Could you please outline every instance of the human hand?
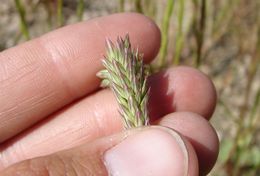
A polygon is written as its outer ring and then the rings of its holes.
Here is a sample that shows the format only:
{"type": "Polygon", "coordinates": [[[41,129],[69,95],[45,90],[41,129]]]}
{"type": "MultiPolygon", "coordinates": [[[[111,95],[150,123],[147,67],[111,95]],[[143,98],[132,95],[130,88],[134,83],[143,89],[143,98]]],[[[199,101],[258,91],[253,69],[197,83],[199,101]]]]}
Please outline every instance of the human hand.
{"type": "Polygon", "coordinates": [[[214,130],[207,120],[212,116],[216,102],[216,93],[213,85],[207,77],[195,69],[187,67],[179,67],[171,68],[153,75],[148,79],[151,90],[149,104],[150,115],[154,126],[124,131],[119,113],[117,104],[111,91],[99,89],[99,80],[95,75],[102,67],[100,59],[103,57],[106,37],[113,39],[129,33],[133,46],[138,48],[144,55],[145,62],[151,62],[158,52],[160,41],[160,34],[158,29],[152,21],[142,15],[130,13],[117,14],[99,18],[62,28],[38,38],[2,52],[0,58],[0,175],[107,175],[109,171],[114,175],[126,176],[145,175],[157,176],[178,175],[191,175],[206,174],[213,166],[216,160],[218,152],[218,139],[214,130]]]}

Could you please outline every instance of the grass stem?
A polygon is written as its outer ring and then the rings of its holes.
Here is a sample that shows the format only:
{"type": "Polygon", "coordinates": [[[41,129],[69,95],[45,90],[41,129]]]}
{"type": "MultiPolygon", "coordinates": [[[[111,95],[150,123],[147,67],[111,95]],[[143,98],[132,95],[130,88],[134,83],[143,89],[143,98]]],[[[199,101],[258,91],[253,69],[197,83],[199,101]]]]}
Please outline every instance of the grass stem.
{"type": "Polygon", "coordinates": [[[169,26],[171,17],[173,12],[174,4],[174,0],[168,0],[166,6],[165,12],[163,17],[162,30],[162,36],[161,47],[159,53],[159,67],[164,67],[166,63],[166,59],[168,44],[169,26]]]}
{"type": "Polygon", "coordinates": [[[205,28],[206,18],[206,0],[201,0],[200,11],[200,17],[198,26],[197,30],[196,39],[197,46],[196,55],[195,66],[198,68],[201,64],[201,58],[203,45],[204,39],[205,28]]]}
{"type": "Polygon", "coordinates": [[[83,17],[84,7],[84,0],[78,0],[77,7],[77,12],[76,10],[78,21],[82,21],[83,17]]]}
{"type": "Polygon", "coordinates": [[[135,0],[135,8],[138,13],[143,13],[142,2],[141,0],[135,0]]]}
{"type": "Polygon", "coordinates": [[[20,0],[15,0],[15,5],[17,10],[19,14],[20,20],[20,29],[22,33],[26,40],[29,40],[30,38],[30,36],[27,23],[26,22],[26,14],[25,9],[20,0]]]}
{"type": "Polygon", "coordinates": [[[119,0],[118,7],[118,11],[120,12],[124,12],[125,10],[125,0],[119,0]]]}
{"type": "Polygon", "coordinates": [[[62,26],[63,24],[63,0],[57,0],[57,21],[58,27],[62,26]]]}
{"type": "Polygon", "coordinates": [[[178,29],[176,43],[175,50],[175,54],[173,59],[173,63],[176,65],[178,65],[180,62],[180,57],[183,44],[183,22],[184,8],[185,0],[181,0],[179,1],[179,5],[178,22],[178,29]]]}

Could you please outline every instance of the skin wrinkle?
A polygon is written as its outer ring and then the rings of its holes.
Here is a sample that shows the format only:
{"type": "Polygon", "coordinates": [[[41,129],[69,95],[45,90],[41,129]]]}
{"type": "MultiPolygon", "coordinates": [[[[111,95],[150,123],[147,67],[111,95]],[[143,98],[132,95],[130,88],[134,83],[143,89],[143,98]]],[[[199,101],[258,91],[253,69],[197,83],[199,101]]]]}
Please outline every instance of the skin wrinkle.
{"type": "Polygon", "coordinates": [[[47,167],[44,167],[44,168],[40,170],[40,174],[42,174],[39,176],[54,176],[50,174],[47,167]]]}
{"type": "MultiPolygon", "coordinates": [[[[50,92],[45,93],[47,94],[45,95],[46,94],[39,96],[40,95],[36,95],[32,97],[29,98],[31,99],[24,100],[20,102],[17,103],[20,104],[24,103],[28,104],[31,104],[31,106],[26,109],[21,110],[20,112],[17,112],[16,117],[18,117],[25,112],[29,111],[35,108],[37,108],[37,105],[39,105],[50,99],[51,99],[52,96],[53,98],[56,93],[56,92],[51,91],[53,92],[48,93],[50,92]],[[33,102],[32,104],[30,103],[33,102]]],[[[54,102],[53,104],[55,104],[54,102]]]]}
{"type": "MultiPolygon", "coordinates": [[[[75,48],[69,44],[74,43],[76,42],[72,40],[71,41],[67,41],[62,44],[63,48],[60,48],[56,46],[56,42],[57,42],[53,37],[52,32],[51,34],[47,34],[39,38],[42,44],[41,44],[50,55],[50,57],[56,67],[56,68],[64,82],[62,83],[68,88],[68,92],[72,95],[76,95],[77,98],[82,97],[82,86],[76,86],[82,84],[77,75],[73,75],[74,72],[69,70],[71,70],[76,69],[72,66],[76,66],[81,63],[83,59],[87,61],[83,61],[85,62],[88,61],[88,65],[100,65],[100,69],[101,67],[101,63],[99,63],[100,59],[103,58],[103,49],[100,53],[100,58],[92,58],[90,55],[90,58],[85,58],[86,52],[83,56],[82,53],[82,49],[87,50],[89,49],[85,47],[90,45],[88,41],[82,42],[83,41],[76,43],[80,46],[75,48]],[[66,53],[66,58],[62,57],[63,53],[66,53]],[[55,43],[51,43],[50,41],[55,41],[55,43]],[[97,64],[93,62],[97,62],[99,64],[97,64]]],[[[98,19],[94,19],[96,20],[89,20],[88,23],[94,23],[95,26],[99,26],[99,24],[95,21],[98,21],[98,19]]],[[[95,31],[95,35],[96,35],[96,30],[91,26],[92,31],[95,31]]],[[[102,38],[101,36],[94,36],[97,37],[102,38]]],[[[60,45],[61,39],[58,44],[60,45]]],[[[102,28],[100,27],[95,27],[97,28],[102,28]]],[[[89,92],[90,94],[93,90],[89,92]]],[[[94,42],[92,45],[94,46],[94,42]]],[[[99,70],[98,68],[97,71],[99,70]]],[[[98,86],[98,81],[97,84],[98,86]]]]}
{"type": "MultiPolygon", "coordinates": [[[[92,126],[88,128],[89,130],[87,131],[95,131],[95,133],[92,132],[92,136],[93,136],[97,137],[102,135],[102,129],[101,131],[102,126],[98,121],[96,118],[97,118],[95,113],[89,113],[87,114],[91,114],[95,117],[93,118],[89,118],[92,120],[90,121],[92,122],[88,121],[91,125],[92,126]],[[95,126],[95,130],[90,130],[94,128],[95,126]]],[[[93,104],[89,105],[93,107],[93,104]]],[[[86,118],[88,118],[88,115],[86,115],[86,118]]],[[[84,125],[90,126],[90,125],[87,125],[87,123],[84,125]]],[[[90,108],[93,109],[95,108],[90,108]]]]}
{"type": "MultiPolygon", "coordinates": [[[[34,143],[31,148],[36,148],[35,152],[33,152],[33,150],[28,153],[27,156],[29,156],[33,153],[35,153],[39,155],[43,155],[45,153],[39,153],[41,152],[37,151],[37,147],[43,145],[47,146],[43,143],[47,143],[49,144],[53,143],[54,144],[56,143],[51,141],[54,140],[54,141],[56,140],[56,136],[59,136],[59,133],[53,133],[47,141],[37,142],[39,143],[34,143]]],[[[66,131],[63,131],[63,135],[66,136],[69,134],[73,133],[73,131],[68,132],[68,130],[64,130],[66,131]]],[[[38,135],[34,137],[36,137],[39,135],[37,134],[38,135]]],[[[53,145],[49,145],[51,146],[53,145]]]]}
{"type": "Polygon", "coordinates": [[[0,85],[3,86],[7,79],[8,81],[9,78],[8,73],[8,69],[10,69],[6,66],[8,65],[4,63],[0,65],[0,74],[1,72],[0,77],[0,85]]]}
{"type": "MultiPolygon", "coordinates": [[[[84,175],[93,175],[95,174],[91,174],[91,169],[90,169],[87,167],[88,163],[83,164],[85,163],[82,161],[81,163],[81,160],[74,157],[71,158],[72,163],[71,166],[72,164],[74,169],[75,168],[76,175],[79,176],[80,176],[80,173],[84,173],[84,175]],[[77,167],[79,166],[80,168],[77,167]],[[82,168],[84,169],[81,169],[82,168]]],[[[90,159],[89,159],[90,161],[92,160],[90,159]]]]}
{"type": "MultiPolygon", "coordinates": [[[[40,96],[36,95],[32,97],[29,99],[25,100],[21,100],[20,103],[18,102],[17,104],[25,104],[26,102],[31,103],[29,102],[33,102],[33,106],[30,106],[29,109],[23,111],[23,110],[18,114],[16,114],[16,116],[20,116],[18,115],[21,114],[24,112],[28,111],[37,105],[43,103],[45,101],[46,101],[55,95],[57,91],[53,92],[53,91],[49,92],[46,92],[46,95],[42,95],[40,96]]],[[[37,82],[35,80],[35,84],[32,85],[38,86],[37,82]]]]}
{"type": "Polygon", "coordinates": [[[102,134],[104,134],[104,125],[108,125],[106,124],[102,121],[102,116],[105,114],[99,113],[99,110],[97,110],[101,107],[97,104],[99,103],[95,103],[91,105],[94,107],[92,108],[94,117],[93,119],[95,119],[94,122],[95,120],[94,124],[98,125],[97,126],[98,131],[97,129],[98,133],[99,131],[98,136],[100,136],[102,134]]]}
{"type": "MultiPolygon", "coordinates": [[[[90,134],[91,136],[92,134],[84,132],[84,128],[87,126],[91,126],[86,122],[85,118],[82,118],[81,122],[82,122],[79,129],[77,130],[77,128],[75,128],[76,130],[74,130],[75,136],[76,136],[75,138],[77,139],[73,140],[73,143],[78,143],[84,139],[86,139],[90,138],[90,134]],[[76,131],[80,131],[78,132],[76,131]]],[[[67,146],[74,146],[71,144],[67,144],[67,146]]],[[[87,127],[87,128],[92,129],[91,127],[87,127]]],[[[71,134],[70,130],[69,132],[68,130],[69,134],[71,134]]],[[[63,148],[67,148],[66,146],[63,148]]]]}
{"type": "MultiPolygon", "coordinates": [[[[66,93],[68,97],[74,97],[76,94],[76,98],[80,96],[76,93],[79,92],[74,84],[70,83],[72,79],[74,81],[77,79],[72,78],[68,68],[69,66],[70,65],[66,63],[63,54],[65,52],[73,58],[74,52],[71,52],[71,48],[74,48],[68,45],[68,46],[62,50],[54,44],[49,41],[48,39],[48,35],[43,36],[45,37],[40,37],[39,40],[40,45],[41,43],[42,49],[43,47],[48,55],[49,55],[48,60],[53,63],[52,65],[54,66],[56,71],[58,71],[54,73],[58,73],[58,77],[60,78],[63,85],[64,85],[63,89],[66,90],[66,93]],[[68,77],[69,75],[70,77],[70,78],[68,77]]],[[[64,47],[66,45],[65,41],[62,46],[64,47]]]]}
{"type": "MultiPolygon", "coordinates": [[[[52,90],[50,92],[46,92],[43,96],[41,92],[41,96],[36,95],[27,99],[18,99],[19,101],[18,103],[16,99],[16,103],[15,107],[12,107],[11,110],[5,111],[7,110],[2,110],[0,115],[5,118],[3,118],[1,122],[1,126],[5,126],[9,121],[9,123],[18,118],[19,117],[23,117],[23,114],[33,109],[37,109],[37,105],[49,100],[54,95],[59,91],[51,92],[52,90]],[[28,104],[32,104],[31,106],[27,106],[30,108],[23,108],[23,107],[28,104]],[[13,115],[9,114],[13,112],[18,112],[15,114],[11,114],[13,115]],[[4,112],[11,112],[8,114],[2,112],[4,112]],[[6,118],[5,117],[8,117],[8,119],[6,118]]],[[[32,82],[31,87],[32,91],[35,91],[41,84],[38,84],[38,80],[41,81],[41,79],[37,79],[37,74],[35,72],[43,70],[45,68],[39,69],[39,67],[35,67],[35,63],[32,58],[30,64],[29,61],[30,59],[26,59],[28,60],[22,67],[18,68],[20,74],[16,74],[9,80],[9,84],[11,79],[11,83],[16,83],[17,85],[17,81],[22,82],[25,80],[32,82]],[[31,76],[33,75],[34,77],[31,76]]],[[[45,79],[46,85],[47,86],[49,85],[47,81],[51,79],[45,79]]],[[[53,100],[53,104],[58,101],[53,100]]],[[[30,55],[31,59],[32,57],[32,52],[30,55]]],[[[18,95],[20,95],[21,94],[17,91],[18,95]]],[[[35,43],[38,40],[34,40],[35,43]]],[[[47,77],[51,78],[51,75],[47,77]]],[[[40,89],[44,89],[41,86],[40,89]]],[[[5,104],[6,107],[9,104],[5,104]]],[[[51,71],[47,72],[49,71],[46,72],[47,74],[51,71]]],[[[13,106],[11,103],[10,107],[13,106]]],[[[39,64],[42,65],[46,65],[44,64],[39,64]]],[[[24,87],[22,87],[23,91],[24,87]]]]}
{"type": "MultiPolygon", "coordinates": [[[[74,173],[75,173],[73,167],[71,167],[70,168],[67,163],[70,163],[65,161],[66,158],[63,157],[58,154],[56,154],[50,158],[45,165],[45,166],[47,169],[49,174],[52,175],[63,175],[67,176],[69,173],[68,171],[70,170],[71,171],[74,173]],[[58,174],[57,171],[60,171],[58,174]],[[61,168],[59,169],[56,168],[61,168]],[[67,168],[69,167],[69,169],[67,168]],[[56,169],[53,169],[54,168],[56,169]],[[53,172],[54,171],[56,172],[53,172]]],[[[75,174],[73,175],[77,176],[75,174]]]]}
{"type": "MultiPolygon", "coordinates": [[[[70,125],[68,128],[68,133],[71,134],[75,133],[76,134],[75,137],[76,139],[73,140],[73,143],[77,143],[77,141],[82,141],[84,139],[88,139],[90,136],[95,135],[93,136],[98,136],[98,134],[90,133],[85,133],[87,132],[83,129],[88,129],[88,132],[94,131],[96,130],[93,130],[94,125],[90,125],[89,121],[87,120],[89,115],[89,112],[87,111],[82,111],[82,109],[75,109],[78,110],[80,114],[81,112],[81,116],[79,120],[78,118],[75,124],[71,129],[70,125]],[[74,130],[72,131],[73,128],[74,130]],[[79,125],[76,125],[77,124],[79,125]]],[[[93,105],[87,102],[86,106],[90,107],[93,105]]],[[[65,114],[61,115],[61,117],[62,119],[62,116],[71,115],[68,113],[67,115],[65,111],[65,114]]],[[[60,132],[56,135],[60,135],[60,133],[61,131],[63,135],[63,130],[59,130],[60,132]]],[[[72,146],[70,143],[68,146],[72,146]]],[[[72,114],[74,111],[73,109],[73,111],[72,114]]]]}
{"type": "MultiPolygon", "coordinates": [[[[39,107],[36,105],[40,105],[45,101],[47,101],[51,98],[49,97],[54,97],[55,93],[50,93],[52,94],[47,94],[46,96],[38,97],[40,96],[36,95],[32,97],[29,98],[31,99],[24,100],[20,100],[17,104],[6,111],[7,110],[3,110],[0,114],[2,116],[8,117],[9,118],[5,118],[1,119],[0,128],[3,127],[10,122],[11,122],[17,119],[22,116],[25,112],[31,111],[32,109],[36,109],[39,107]],[[32,105],[27,108],[25,109],[19,107],[24,104],[30,104],[32,105]],[[19,111],[13,111],[16,109],[22,109],[19,111]],[[12,113],[15,112],[17,113],[12,113]],[[31,103],[32,102],[34,103],[31,103]]],[[[26,118],[25,120],[27,120],[26,118]]]]}
{"type": "MultiPolygon", "coordinates": [[[[19,143],[21,142],[18,142],[13,145],[8,146],[8,147],[4,152],[0,152],[1,155],[0,156],[2,156],[2,158],[0,158],[0,162],[1,161],[5,158],[9,158],[10,159],[19,157],[20,158],[28,158],[33,150],[28,151],[23,147],[21,146],[24,146],[19,143]],[[28,154],[24,153],[24,151],[26,151],[30,153],[28,154]],[[14,155],[13,157],[11,156],[14,155]],[[14,152],[15,151],[17,152],[14,152]]],[[[77,134],[77,131],[81,130],[84,127],[79,128],[77,127],[76,126],[74,131],[71,131],[71,128],[64,131],[63,129],[62,133],[64,136],[65,134],[65,136],[73,133],[77,134]],[[66,133],[67,130],[67,134],[66,133]]],[[[37,146],[41,146],[44,142],[50,143],[49,139],[48,141],[43,141],[43,143],[41,142],[35,143],[32,145],[31,146],[32,150],[34,148],[37,148],[37,146]]],[[[54,142],[55,144],[56,138],[55,136],[59,136],[61,134],[57,133],[54,133],[54,135],[51,135],[50,139],[55,139],[54,142]]],[[[3,165],[4,166],[5,166],[9,163],[14,163],[12,162],[14,161],[5,159],[3,163],[8,163],[3,165]]],[[[39,133],[41,133],[41,131],[40,129],[35,137],[37,138],[39,137],[39,133]]],[[[40,155],[42,154],[40,153],[39,153],[36,149],[36,153],[40,155]]],[[[24,144],[23,142],[22,144],[24,144]]],[[[44,137],[44,134],[43,135],[44,137]]]]}
{"type": "MultiPolygon", "coordinates": [[[[104,106],[100,101],[94,100],[91,102],[96,102],[91,104],[94,107],[89,109],[93,109],[92,114],[96,117],[94,118],[96,122],[96,123],[98,126],[99,135],[97,136],[105,136],[115,132],[116,129],[120,129],[116,126],[112,126],[113,124],[112,122],[111,124],[111,119],[119,117],[121,121],[120,115],[121,116],[118,111],[119,109],[118,105],[116,101],[114,101],[105,105],[105,106],[109,106],[111,108],[105,107],[107,108],[103,108],[103,111],[100,111],[100,107],[104,106]],[[115,114],[113,117],[101,118],[107,116],[110,114],[115,114]],[[106,125],[110,125],[111,126],[111,130],[107,130],[106,125]]],[[[111,99],[114,99],[114,95],[109,89],[105,89],[105,94],[107,94],[111,96],[111,99]]],[[[95,96],[94,99],[97,99],[95,96]]]]}
{"type": "Polygon", "coordinates": [[[80,162],[75,159],[76,158],[72,156],[71,159],[71,165],[74,172],[76,176],[80,176],[82,172],[83,173],[84,172],[85,174],[83,175],[87,175],[85,171],[88,170],[88,167],[85,166],[80,162]],[[82,168],[84,169],[79,169],[82,168]]]}
{"type": "MultiPolygon", "coordinates": [[[[84,127],[82,128],[88,129],[87,131],[92,131],[91,136],[93,136],[93,135],[97,137],[103,136],[111,133],[110,131],[106,130],[105,125],[114,125],[109,123],[112,117],[108,117],[105,119],[101,117],[107,116],[107,114],[111,114],[111,112],[104,111],[100,111],[100,106],[101,108],[100,102],[96,101],[96,94],[93,94],[93,100],[91,101],[92,103],[90,103],[87,101],[82,102],[84,105],[84,107],[89,107],[88,110],[88,112],[84,112],[84,110],[82,106],[79,110],[81,112],[83,111],[85,115],[83,115],[80,121],[81,121],[84,127]],[[95,128],[94,130],[90,130],[94,127],[95,126],[95,128]],[[103,121],[107,119],[109,121],[103,121]],[[92,122],[95,124],[93,126],[92,122]],[[91,124],[92,124],[91,126],[88,125],[91,124]],[[95,133],[92,132],[95,131],[95,133]],[[92,102],[97,102],[95,103],[92,102]],[[86,127],[87,126],[88,126],[90,127],[86,127]]],[[[85,136],[89,134],[88,133],[86,134],[86,130],[82,130],[85,131],[80,134],[79,133],[79,138],[81,138],[83,137],[88,139],[90,137],[86,136],[88,137],[85,136]]],[[[109,111],[110,111],[115,109],[113,105],[111,108],[102,108],[109,111]]],[[[114,127],[111,127],[111,131],[113,131],[114,127]]],[[[112,104],[106,104],[110,106],[112,104]]],[[[81,140],[83,139],[79,140],[77,141],[83,141],[81,140]]]]}
{"type": "Polygon", "coordinates": [[[4,81],[8,80],[13,78],[14,75],[18,76],[20,76],[14,73],[18,71],[16,70],[21,70],[21,68],[27,68],[25,67],[31,64],[24,62],[23,61],[23,65],[17,64],[21,62],[13,61],[15,60],[14,57],[10,57],[7,53],[6,55],[5,52],[0,52],[0,59],[2,58],[4,61],[1,63],[0,68],[1,73],[0,77],[0,81],[2,82],[1,86],[2,85],[4,81]]]}
{"type": "MultiPolygon", "coordinates": [[[[75,123],[79,125],[73,126],[74,130],[71,130],[73,129],[69,127],[66,129],[62,129],[62,135],[64,136],[73,134],[73,133],[77,135],[78,141],[82,141],[82,138],[89,138],[87,134],[83,132],[79,133],[78,131],[82,131],[83,128],[88,128],[89,130],[87,131],[94,131],[99,132],[95,134],[93,133],[90,135],[98,136],[102,135],[101,130],[95,131],[97,130],[90,130],[94,127],[98,125],[92,125],[90,126],[89,123],[75,123]],[[85,127],[84,127],[84,124],[88,126],[90,127],[85,127]]],[[[26,157],[24,158],[29,158],[25,156],[30,156],[27,154],[21,155],[22,151],[28,151],[25,149],[20,149],[22,148],[19,143],[17,143],[13,145],[15,146],[8,146],[8,150],[7,148],[4,153],[5,155],[9,155],[9,152],[16,151],[19,147],[19,151],[21,152],[14,152],[20,155],[17,155],[21,158],[26,157]]],[[[58,138],[54,136],[60,136],[60,130],[57,130],[59,131],[53,133],[54,135],[49,136],[48,139],[53,139],[53,142],[52,142],[49,140],[36,143],[33,143],[33,147],[31,144],[26,143],[24,144],[29,145],[33,148],[38,148],[37,146],[45,145],[42,142],[50,143],[55,143],[56,139],[58,139],[58,138]]],[[[32,137],[39,138],[39,136],[41,133],[41,129],[39,129],[35,135],[31,134],[31,140],[33,140],[32,137]],[[36,135],[38,136],[35,136],[36,135]]],[[[81,121],[84,122],[88,115],[87,111],[85,116],[82,118],[80,119],[84,119],[81,121]]],[[[64,148],[69,147],[71,147],[71,144],[69,143],[66,144],[68,145],[64,145],[64,148]]],[[[6,156],[6,158],[15,158],[11,156],[10,156],[6,156]]],[[[29,153],[32,154],[32,150],[29,151],[29,153]]],[[[42,154],[38,152],[37,154],[41,155],[42,154]]],[[[6,162],[8,163],[12,162],[10,161],[6,162]]],[[[92,106],[90,103],[89,106],[92,106]]],[[[95,123],[94,120],[93,118],[93,122],[95,123]]],[[[75,140],[72,141],[75,143],[75,140]]],[[[101,126],[100,129],[102,128],[101,126]]]]}
{"type": "Polygon", "coordinates": [[[77,171],[78,169],[75,167],[78,165],[74,165],[73,162],[72,158],[68,158],[60,157],[61,161],[63,161],[63,165],[64,165],[66,169],[65,168],[66,173],[64,173],[64,175],[73,176],[78,176],[77,171]],[[65,161],[65,160],[69,160],[70,161],[65,161]]]}
{"type": "MultiPolygon", "coordinates": [[[[74,134],[79,134],[78,131],[82,131],[83,127],[84,128],[82,124],[80,123],[75,123],[79,125],[73,126],[73,130],[72,128],[68,128],[64,129],[62,126],[62,135],[66,136],[74,134]]],[[[45,141],[34,144],[36,149],[37,148],[38,148],[37,146],[45,145],[46,146],[44,143],[51,143],[55,144],[56,139],[57,140],[61,133],[58,131],[60,131],[58,128],[57,132],[54,132],[53,135],[49,136],[47,141],[46,139],[45,141]]],[[[82,140],[82,137],[87,137],[87,134],[83,134],[81,135],[74,135],[72,136],[77,136],[78,140],[82,140]]],[[[65,144],[64,144],[63,148],[70,147],[71,147],[72,144],[68,142],[65,144]]],[[[35,154],[42,154],[40,153],[36,150],[35,154]]],[[[35,137],[38,137],[38,133],[37,134],[36,132],[35,137]]],[[[74,139],[73,142],[75,142],[74,139]]],[[[40,131],[41,133],[41,130],[40,131]]],[[[68,140],[69,142],[69,139],[68,140]]]]}
{"type": "Polygon", "coordinates": [[[106,39],[107,37],[108,36],[112,36],[108,34],[107,34],[105,30],[104,31],[104,27],[103,29],[99,21],[100,20],[94,20],[94,23],[96,28],[100,33],[102,36],[102,38],[106,39]]]}
{"type": "MultiPolygon", "coordinates": [[[[38,69],[36,68],[32,69],[34,70],[28,69],[24,69],[28,67],[28,65],[24,66],[23,65],[22,69],[19,68],[19,70],[28,70],[30,71],[21,71],[23,72],[18,75],[14,75],[16,76],[11,78],[9,77],[8,76],[3,83],[1,79],[0,90],[5,90],[6,88],[4,87],[12,87],[11,85],[18,82],[18,81],[22,82],[22,81],[27,79],[28,76],[33,75],[35,75],[31,73],[33,73],[38,69]],[[4,83],[5,82],[9,83],[8,84],[4,83]]],[[[23,104],[21,103],[25,100],[19,100],[21,101],[14,105],[13,105],[7,102],[2,105],[4,106],[1,106],[1,110],[2,109],[0,113],[0,117],[8,116],[8,112],[9,112],[17,108],[19,106],[16,104],[23,104]]],[[[4,91],[3,93],[0,97],[7,97],[8,96],[4,91]]],[[[5,118],[3,118],[3,121],[5,121],[5,118]]],[[[6,98],[2,98],[4,99],[6,98]]]]}
{"type": "MultiPolygon", "coordinates": [[[[7,116],[4,114],[8,114],[11,115],[12,114],[12,110],[13,112],[16,108],[17,109],[18,106],[16,105],[14,106],[13,106],[7,109],[5,109],[2,111],[0,111],[0,117],[3,116],[7,116]]],[[[6,119],[1,119],[0,127],[5,125],[1,125],[4,124],[5,120],[6,119]]]]}
{"type": "MultiPolygon", "coordinates": [[[[13,52],[13,56],[11,57],[4,51],[0,53],[1,54],[0,57],[1,59],[1,57],[5,59],[4,62],[1,63],[1,67],[3,64],[9,71],[10,72],[6,71],[6,75],[3,80],[1,77],[0,81],[1,83],[0,85],[4,85],[2,81],[6,81],[5,80],[10,82],[15,83],[27,74],[28,75],[32,75],[27,73],[29,70],[29,72],[34,71],[38,69],[38,68],[34,66],[40,61],[33,59],[35,54],[37,54],[37,50],[31,50],[24,46],[26,43],[20,47],[23,48],[24,48],[24,52],[21,55],[20,51],[19,53],[13,52]],[[23,60],[19,60],[15,59],[20,57],[23,57],[23,60]],[[19,72],[19,74],[16,73],[19,72]]],[[[2,70],[0,69],[1,72],[0,72],[2,76],[2,70]]],[[[13,48],[9,49],[12,50],[13,48]]],[[[33,41],[36,42],[36,40],[33,41]]]]}
{"type": "MultiPolygon", "coordinates": [[[[81,129],[84,129],[83,125],[80,125],[80,128],[74,128],[76,129],[72,131],[70,130],[67,131],[68,135],[72,134],[76,134],[73,136],[76,136],[74,140],[73,138],[73,141],[70,142],[77,143],[79,142],[77,141],[82,141],[85,137],[85,139],[89,138],[90,134],[83,133],[83,130],[81,129]],[[81,132],[78,132],[79,131],[81,132]]],[[[73,147],[75,146],[71,143],[66,143],[68,144],[64,145],[64,149],[72,147],[73,147]]]]}
{"type": "MultiPolygon", "coordinates": [[[[10,85],[22,80],[22,79],[28,75],[32,75],[32,73],[38,71],[38,68],[28,69],[27,69],[30,65],[30,64],[22,66],[23,67],[18,68],[20,72],[21,70],[22,72],[23,73],[7,76],[8,74],[7,69],[10,70],[10,66],[6,66],[5,64],[0,64],[5,66],[5,68],[3,69],[5,73],[4,74],[6,74],[6,76],[0,79],[1,84],[0,85],[1,85],[1,89],[3,89],[10,85]],[[29,71],[26,71],[27,70],[29,71]]],[[[2,72],[3,72],[1,69],[1,75],[3,74],[2,72]]]]}
{"type": "MultiPolygon", "coordinates": [[[[94,104],[90,104],[94,107],[92,108],[91,108],[93,112],[89,114],[93,114],[94,115],[95,123],[96,124],[98,129],[97,131],[99,132],[98,135],[99,136],[105,136],[112,133],[108,130],[106,130],[105,125],[111,125],[108,119],[115,118],[113,117],[109,117],[105,119],[103,117],[107,116],[107,114],[112,114],[111,112],[107,112],[107,110],[110,111],[118,108],[114,108],[114,106],[111,108],[105,108],[104,107],[105,111],[100,111],[100,109],[101,105],[99,101],[95,101],[95,100],[92,102],[96,102],[94,104]],[[108,121],[103,121],[107,119],[108,121]]],[[[112,130],[115,128],[111,127],[112,130]]],[[[110,91],[106,90],[108,94],[108,92],[110,91]]],[[[107,106],[111,104],[106,105],[107,106]]],[[[117,106],[117,104],[114,105],[117,106]]],[[[96,97],[94,98],[96,99],[96,97]]]]}

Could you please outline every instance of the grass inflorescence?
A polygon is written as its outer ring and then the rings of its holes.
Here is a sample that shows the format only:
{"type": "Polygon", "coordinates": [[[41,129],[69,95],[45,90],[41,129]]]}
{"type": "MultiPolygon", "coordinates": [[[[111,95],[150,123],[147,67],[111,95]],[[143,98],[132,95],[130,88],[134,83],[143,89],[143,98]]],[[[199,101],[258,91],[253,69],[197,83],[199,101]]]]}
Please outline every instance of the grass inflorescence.
{"type": "Polygon", "coordinates": [[[109,86],[113,91],[118,103],[120,107],[119,111],[124,120],[124,124],[125,128],[131,128],[145,125],[149,124],[147,107],[149,90],[147,87],[147,79],[148,73],[145,68],[143,61],[142,56],[137,50],[132,49],[128,34],[124,39],[118,37],[117,41],[114,45],[110,40],[107,40],[107,53],[104,60],[103,59],[103,64],[106,69],[101,71],[96,75],[103,79],[101,86],[105,87],[109,86]]]}

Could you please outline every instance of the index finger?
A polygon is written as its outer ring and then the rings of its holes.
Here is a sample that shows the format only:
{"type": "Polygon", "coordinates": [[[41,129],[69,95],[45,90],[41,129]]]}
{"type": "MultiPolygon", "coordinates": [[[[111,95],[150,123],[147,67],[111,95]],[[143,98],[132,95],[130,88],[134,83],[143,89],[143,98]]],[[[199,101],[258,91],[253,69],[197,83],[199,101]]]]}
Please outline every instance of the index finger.
{"type": "Polygon", "coordinates": [[[95,75],[102,67],[100,60],[103,56],[104,52],[104,42],[106,37],[113,39],[120,35],[123,36],[127,33],[129,33],[133,46],[138,48],[144,55],[144,59],[148,62],[157,54],[160,43],[160,34],[156,25],[149,19],[143,15],[131,13],[117,14],[99,18],[69,26],[56,30],[41,37],[28,42],[0,53],[0,143],[20,132],[40,120],[76,99],[93,92],[98,87],[99,81],[95,75]]]}

